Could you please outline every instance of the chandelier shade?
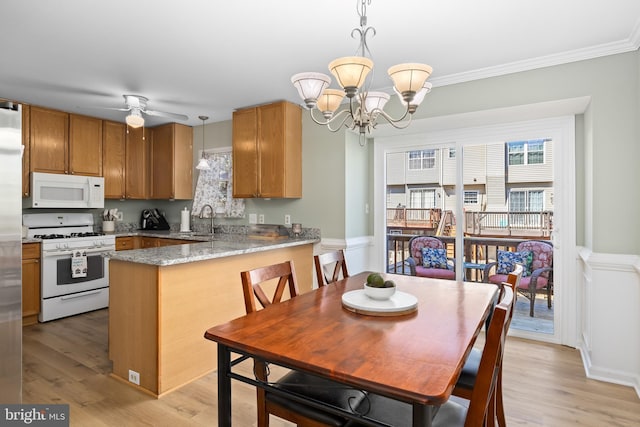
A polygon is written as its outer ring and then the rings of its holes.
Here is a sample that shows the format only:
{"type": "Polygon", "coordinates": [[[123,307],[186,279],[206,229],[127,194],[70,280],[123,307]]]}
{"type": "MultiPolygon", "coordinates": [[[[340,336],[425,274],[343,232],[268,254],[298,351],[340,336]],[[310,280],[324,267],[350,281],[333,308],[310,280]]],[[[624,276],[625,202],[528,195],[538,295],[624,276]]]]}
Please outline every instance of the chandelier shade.
{"type": "Polygon", "coordinates": [[[333,114],[339,107],[345,95],[344,91],[335,89],[325,89],[318,99],[316,108],[322,113],[325,118],[330,118],[333,114]]]}
{"type": "Polygon", "coordinates": [[[304,73],[298,73],[291,78],[291,81],[297,90],[299,95],[305,102],[307,108],[313,108],[317,99],[319,98],[323,92],[331,83],[331,78],[325,74],[314,72],[308,72],[304,73]]]}
{"type": "Polygon", "coordinates": [[[382,118],[394,127],[399,129],[406,128],[410,123],[414,113],[432,87],[431,83],[426,82],[432,72],[432,66],[419,63],[405,63],[392,66],[387,71],[393,83],[393,90],[397,93],[404,108],[404,113],[398,118],[392,117],[383,110],[390,98],[390,93],[370,90],[374,76],[373,64],[367,41],[368,36],[377,34],[375,28],[367,26],[366,7],[372,0],[356,0],[358,4],[357,10],[360,17],[360,28],[355,28],[351,34],[354,38],[359,35],[360,42],[357,56],[340,57],[329,63],[328,67],[341,89],[330,89],[331,79],[328,75],[314,72],[299,73],[292,76],[291,81],[310,113],[310,116],[315,123],[326,126],[331,132],[336,132],[343,126],[359,132],[361,145],[366,144],[366,134],[371,133],[378,123],[378,119],[382,118]],[[348,106],[339,109],[345,96],[348,100],[348,106]],[[323,118],[317,117],[319,112],[323,118]]]}
{"type": "Polygon", "coordinates": [[[347,97],[352,97],[356,94],[358,89],[363,85],[368,74],[373,68],[373,61],[365,57],[352,56],[354,57],[344,57],[336,59],[329,64],[329,69],[336,78],[338,83],[345,91],[347,97]]]}
{"type": "Polygon", "coordinates": [[[388,69],[388,73],[392,80],[393,80],[395,89],[402,95],[405,101],[411,101],[415,93],[422,89],[427,79],[432,74],[432,67],[425,64],[408,63],[406,64],[400,64],[393,66],[388,69]],[[406,94],[410,94],[411,99],[408,99],[406,94]]]}
{"type": "Polygon", "coordinates": [[[409,108],[409,112],[414,112],[417,108],[422,102],[426,96],[432,89],[432,84],[429,82],[425,82],[423,88],[419,91],[418,91],[410,102],[405,101],[394,86],[394,91],[398,94],[403,104],[409,108]]]}
{"type": "Polygon", "coordinates": [[[390,95],[384,92],[366,92],[363,96],[365,103],[365,109],[371,112],[375,112],[375,110],[383,110],[384,106],[390,100],[390,95]]]}

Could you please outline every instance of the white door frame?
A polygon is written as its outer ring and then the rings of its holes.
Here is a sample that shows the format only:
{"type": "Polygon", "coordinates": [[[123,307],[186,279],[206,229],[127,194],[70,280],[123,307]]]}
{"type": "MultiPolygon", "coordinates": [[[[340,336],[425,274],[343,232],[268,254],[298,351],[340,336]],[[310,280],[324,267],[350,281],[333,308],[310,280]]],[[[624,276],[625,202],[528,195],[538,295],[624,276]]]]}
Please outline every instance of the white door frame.
{"type": "MultiPolygon", "coordinates": [[[[559,117],[468,127],[461,126],[442,130],[427,131],[417,134],[376,137],[374,143],[374,194],[374,257],[377,266],[386,266],[385,209],[385,190],[386,174],[385,159],[387,153],[428,146],[434,147],[456,144],[457,151],[466,145],[501,142],[539,137],[551,137],[554,142],[554,256],[557,260],[554,264],[554,278],[557,283],[563,283],[554,291],[554,302],[558,308],[554,314],[554,335],[512,330],[512,335],[567,345],[573,347],[577,346],[578,308],[577,304],[576,263],[576,232],[575,228],[576,208],[575,149],[575,115],[566,115],[559,117]]],[[[458,202],[456,216],[461,214],[462,204],[458,202]]],[[[573,112],[582,112],[587,105],[583,102],[581,111],[573,112]]],[[[462,239],[458,239],[457,245],[462,246],[462,239]]],[[[460,172],[457,180],[462,181],[460,172]]],[[[462,271],[459,265],[458,272],[462,271]]]]}

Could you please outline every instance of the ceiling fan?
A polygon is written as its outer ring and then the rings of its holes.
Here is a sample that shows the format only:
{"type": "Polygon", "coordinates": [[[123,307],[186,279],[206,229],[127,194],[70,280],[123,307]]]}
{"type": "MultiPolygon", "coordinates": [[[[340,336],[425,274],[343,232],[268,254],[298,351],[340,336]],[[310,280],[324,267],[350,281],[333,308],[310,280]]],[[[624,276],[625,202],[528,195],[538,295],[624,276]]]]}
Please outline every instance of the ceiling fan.
{"type": "Polygon", "coordinates": [[[166,112],[151,110],[147,109],[148,98],[137,95],[123,95],[125,100],[126,108],[116,108],[106,107],[104,108],[119,111],[126,111],[130,113],[125,120],[128,125],[134,128],[140,127],[144,125],[144,119],[143,115],[163,117],[184,121],[184,120],[188,120],[188,116],[181,114],[166,112]]]}

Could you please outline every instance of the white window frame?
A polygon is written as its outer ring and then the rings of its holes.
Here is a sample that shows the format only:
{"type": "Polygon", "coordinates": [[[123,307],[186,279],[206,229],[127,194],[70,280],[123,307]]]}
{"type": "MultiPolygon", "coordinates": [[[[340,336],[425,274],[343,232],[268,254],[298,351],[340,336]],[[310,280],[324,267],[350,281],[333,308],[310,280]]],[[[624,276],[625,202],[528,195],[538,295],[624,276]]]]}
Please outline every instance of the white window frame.
{"type": "Polygon", "coordinates": [[[464,204],[467,205],[476,205],[478,204],[480,199],[479,195],[479,191],[471,190],[465,190],[463,196],[464,204]],[[472,193],[475,198],[475,201],[467,201],[467,195],[472,195],[472,193]]]}
{"type": "Polygon", "coordinates": [[[529,140],[527,141],[517,141],[507,142],[507,162],[508,166],[538,165],[545,164],[545,153],[546,147],[545,140],[529,140]],[[542,158],[541,162],[532,163],[529,158],[531,154],[539,153],[542,152],[542,158]],[[512,163],[512,154],[521,154],[523,163],[512,163]],[[534,145],[542,144],[542,150],[529,150],[529,144],[534,145]],[[515,147],[518,146],[522,146],[522,151],[516,151],[512,152],[510,147],[515,147]]]}
{"type": "Polygon", "coordinates": [[[416,150],[408,152],[408,170],[420,170],[431,169],[435,168],[436,162],[436,149],[425,149],[423,150],[416,150]],[[420,155],[412,158],[412,155],[415,155],[418,154],[420,155]]]}
{"type": "Polygon", "coordinates": [[[418,209],[436,209],[436,190],[432,188],[410,188],[409,191],[409,208],[418,209]],[[421,193],[420,200],[422,206],[414,206],[414,200],[413,193],[421,193]],[[433,202],[433,206],[426,206],[425,203],[428,199],[428,197],[426,197],[427,193],[431,193],[433,196],[432,198],[433,202]]]}
{"type": "Polygon", "coordinates": [[[545,189],[512,189],[509,191],[508,204],[508,210],[512,212],[540,212],[545,210],[545,189]],[[512,209],[512,197],[516,193],[524,193],[524,210],[516,210],[512,209]],[[541,209],[531,210],[531,193],[540,193],[542,197],[542,205],[541,209]]]}

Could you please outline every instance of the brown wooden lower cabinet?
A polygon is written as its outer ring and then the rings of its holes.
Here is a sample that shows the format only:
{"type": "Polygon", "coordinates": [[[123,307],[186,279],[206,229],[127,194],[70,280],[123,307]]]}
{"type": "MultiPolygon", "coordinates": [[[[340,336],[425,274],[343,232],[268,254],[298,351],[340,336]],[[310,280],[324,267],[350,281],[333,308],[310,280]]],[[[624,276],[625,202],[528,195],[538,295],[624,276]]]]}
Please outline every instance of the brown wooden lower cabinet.
{"type": "Polygon", "coordinates": [[[217,349],[215,344],[203,338],[204,331],[210,327],[244,315],[245,311],[240,278],[241,271],[289,260],[294,260],[300,292],[311,291],[313,280],[313,244],[302,245],[181,264],[159,266],[114,260],[110,260],[109,357],[113,364],[112,376],[155,396],[160,396],[178,388],[217,369],[217,349]],[[139,373],[139,387],[128,381],[130,370],[139,373]]]}
{"type": "Polygon", "coordinates": [[[38,322],[38,317],[40,310],[41,295],[40,290],[41,273],[40,258],[41,256],[40,243],[26,243],[22,245],[22,308],[23,326],[34,324],[38,322]]]}

